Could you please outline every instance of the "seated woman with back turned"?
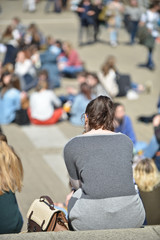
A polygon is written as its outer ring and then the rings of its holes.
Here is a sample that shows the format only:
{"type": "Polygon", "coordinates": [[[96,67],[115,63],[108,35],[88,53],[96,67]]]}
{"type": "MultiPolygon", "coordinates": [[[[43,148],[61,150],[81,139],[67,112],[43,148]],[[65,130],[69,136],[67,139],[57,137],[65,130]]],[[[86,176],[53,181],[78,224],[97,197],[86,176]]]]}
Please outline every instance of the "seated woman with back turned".
{"type": "Polygon", "coordinates": [[[64,149],[64,159],[69,174],[72,187],[76,189],[70,200],[68,207],[70,229],[79,230],[92,230],[105,229],[132,228],[141,227],[145,218],[145,213],[143,205],[140,198],[135,189],[133,181],[132,166],[132,159],[133,145],[131,140],[126,136],[120,133],[114,133],[113,123],[114,113],[113,102],[106,96],[100,96],[93,100],[87,105],[85,113],[85,132],[84,134],[71,139],[66,145],[64,149]]]}

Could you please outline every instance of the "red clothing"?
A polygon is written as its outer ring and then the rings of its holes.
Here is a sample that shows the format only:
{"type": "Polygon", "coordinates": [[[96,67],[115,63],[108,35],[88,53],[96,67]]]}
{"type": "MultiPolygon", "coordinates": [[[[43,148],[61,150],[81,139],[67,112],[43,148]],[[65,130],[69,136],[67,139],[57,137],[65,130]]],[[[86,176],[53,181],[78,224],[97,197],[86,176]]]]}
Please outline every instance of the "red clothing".
{"type": "Polygon", "coordinates": [[[68,57],[67,66],[82,66],[82,63],[79,57],[77,52],[75,50],[71,50],[71,51],[68,57]]]}
{"type": "Polygon", "coordinates": [[[44,121],[43,121],[36,119],[35,119],[31,117],[31,112],[29,108],[27,112],[28,113],[28,117],[29,117],[31,123],[37,125],[48,125],[55,124],[61,117],[63,113],[63,109],[61,108],[57,108],[59,109],[55,109],[54,112],[54,113],[51,117],[51,118],[44,121]]]}

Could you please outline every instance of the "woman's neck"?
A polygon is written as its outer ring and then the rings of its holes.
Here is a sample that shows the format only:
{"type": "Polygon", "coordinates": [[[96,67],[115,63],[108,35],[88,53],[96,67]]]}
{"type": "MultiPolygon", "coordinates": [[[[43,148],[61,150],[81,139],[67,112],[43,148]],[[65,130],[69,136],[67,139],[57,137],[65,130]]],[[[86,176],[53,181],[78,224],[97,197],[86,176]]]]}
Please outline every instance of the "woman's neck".
{"type": "Polygon", "coordinates": [[[103,135],[108,134],[112,134],[115,132],[106,129],[104,130],[101,128],[97,129],[92,129],[85,133],[84,134],[90,135],[94,134],[92,135],[98,134],[96,135],[100,135],[105,134],[103,135]]]}

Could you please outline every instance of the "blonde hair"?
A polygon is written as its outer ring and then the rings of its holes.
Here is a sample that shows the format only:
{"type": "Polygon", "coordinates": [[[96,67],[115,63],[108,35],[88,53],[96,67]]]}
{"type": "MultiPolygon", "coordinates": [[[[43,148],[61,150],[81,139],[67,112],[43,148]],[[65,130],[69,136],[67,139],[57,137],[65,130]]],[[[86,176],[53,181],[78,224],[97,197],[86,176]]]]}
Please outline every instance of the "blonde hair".
{"type": "Polygon", "coordinates": [[[138,186],[140,190],[147,192],[152,191],[160,182],[160,173],[159,173],[157,168],[153,160],[148,158],[144,158],[146,159],[141,160],[137,165],[134,170],[134,177],[135,181],[138,186]]]}
{"type": "Polygon", "coordinates": [[[109,72],[110,69],[112,69],[116,71],[116,69],[115,64],[116,60],[114,56],[109,56],[103,65],[101,69],[102,72],[105,77],[109,72]]]}
{"type": "MultiPolygon", "coordinates": [[[[68,56],[71,51],[73,48],[71,43],[67,41],[64,41],[63,44],[64,45],[68,46],[67,47],[67,51],[65,50],[66,55],[68,56]]],[[[62,48],[63,48],[63,47],[62,46],[62,48]]]]}
{"type": "Polygon", "coordinates": [[[7,192],[11,190],[13,192],[17,191],[17,189],[20,193],[22,187],[23,173],[23,167],[20,159],[14,151],[6,142],[2,141],[0,141],[0,195],[7,191],[7,192]]]}

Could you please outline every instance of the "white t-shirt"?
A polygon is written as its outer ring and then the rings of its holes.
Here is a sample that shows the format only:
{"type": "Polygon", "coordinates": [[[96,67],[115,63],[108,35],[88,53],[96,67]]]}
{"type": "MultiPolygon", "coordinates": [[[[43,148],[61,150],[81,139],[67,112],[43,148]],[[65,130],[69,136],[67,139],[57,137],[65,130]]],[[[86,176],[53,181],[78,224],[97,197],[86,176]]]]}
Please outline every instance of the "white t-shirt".
{"type": "Polygon", "coordinates": [[[54,112],[54,104],[56,107],[60,107],[61,106],[61,102],[59,98],[55,95],[53,91],[49,90],[43,90],[39,92],[35,92],[31,94],[30,99],[30,103],[31,117],[42,121],[48,120],[53,114],[54,112]]]}
{"type": "Polygon", "coordinates": [[[110,97],[114,97],[118,95],[119,91],[118,85],[116,81],[116,74],[114,70],[112,69],[111,68],[106,76],[104,76],[102,72],[99,72],[98,75],[100,82],[103,86],[107,93],[107,95],[108,93],[110,97]]]}
{"type": "Polygon", "coordinates": [[[156,12],[152,12],[151,10],[147,10],[145,14],[144,12],[141,17],[141,22],[147,23],[146,24],[147,28],[151,30],[151,32],[152,36],[156,38],[156,36],[157,38],[159,34],[158,31],[158,22],[160,18],[158,13],[156,12]]]}
{"type": "Polygon", "coordinates": [[[18,61],[15,65],[15,74],[16,74],[20,76],[24,76],[25,74],[29,74],[33,77],[37,76],[36,75],[36,72],[33,65],[31,60],[30,59],[26,59],[23,63],[19,62],[18,61]]]}

